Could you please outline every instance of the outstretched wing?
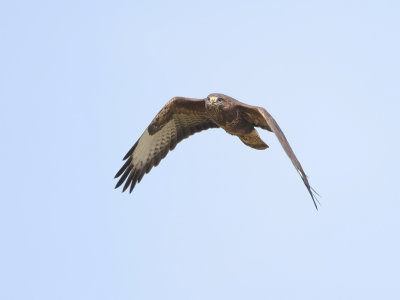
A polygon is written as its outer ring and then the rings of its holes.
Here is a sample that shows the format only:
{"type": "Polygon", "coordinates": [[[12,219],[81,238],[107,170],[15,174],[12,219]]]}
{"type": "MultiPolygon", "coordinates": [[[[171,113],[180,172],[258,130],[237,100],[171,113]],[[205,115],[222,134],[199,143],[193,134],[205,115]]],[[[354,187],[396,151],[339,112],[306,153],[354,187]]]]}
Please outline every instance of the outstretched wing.
{"type": "Polygon", "coordinates": [[[310,194],[316,208],[318,209],[317,203],[318,201],[316,197],[317,193],[310,185],[308,181],[307,177],[301,165],[291,147],[284,134],[279,126],[275,120],[264,108],[260,107],[256,107],[240,103],[242,104],[240,106],[247,121],[255,125],[264,129],[274,132],[284,150],[291,160],[296,169],[300,175],[302,179],[310,194]]]}
{"type": "Polygon", "coordinates": [[[137,182],[140,182],[145,173],[149,173],[153,166],[157,166],[162,159],[166,156],[169,150],[173,150],[180,141],[199,131],[219,127],[205,114],[205,102],[201,99],[194,99],[179,97],[175,97],[169,101],[157,115],[139,139],[128,152],[124,157],[125,163],[115,176],[115,178],[121,177],[115,187],[116,189],[124,183],[123,192],[129,187],[131,193],[137,182]]]}

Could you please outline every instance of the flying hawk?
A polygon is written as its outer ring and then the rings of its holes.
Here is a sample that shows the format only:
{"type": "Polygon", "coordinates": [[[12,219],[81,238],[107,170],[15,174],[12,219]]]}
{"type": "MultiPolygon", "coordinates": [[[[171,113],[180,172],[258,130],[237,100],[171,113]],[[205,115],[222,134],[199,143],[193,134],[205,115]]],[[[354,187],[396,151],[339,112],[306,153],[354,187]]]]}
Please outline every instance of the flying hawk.
{"type": "Polygon", "coordinates": [[[240,102],[233,98],[223,94],[214,93],[203,99],[197,99],[182,97],[176,97],[171,99],[156,116],[142,135],[124,157],[125,163],[115,176],[115,178],[121,177],[114,188],[121,186],[124,182],[123,191],[129,188],[131,193],[137,183],[140,182],[145,173],[149,173],[153,166],[157,166],[170,150],[173,150],[180,141],[197,132],[211,128],[222,128],[228,133],[237,137],[247,146],[260,150],[268,148],[267,144],[261,140],[255,127],[259,127],[275,133],[280,143],[301,177],[317,209],[316,193],[309,184],[307,177],[281,129],[272,116],[262,107],[251,106],[240,102]]]}

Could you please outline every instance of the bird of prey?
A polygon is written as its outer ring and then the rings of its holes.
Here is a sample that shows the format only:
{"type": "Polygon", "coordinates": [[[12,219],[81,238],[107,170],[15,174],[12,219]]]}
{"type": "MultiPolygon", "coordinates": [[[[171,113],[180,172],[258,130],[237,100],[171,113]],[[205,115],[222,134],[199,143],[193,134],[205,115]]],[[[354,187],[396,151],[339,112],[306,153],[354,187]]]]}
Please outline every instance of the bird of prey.
{"type": "Polygon", "coordinates": [[[281,129],[273,117],[263,107],[250,106],[224,94],[214,93],[203,99],[197,99],[182,97],[174,97],[163,107],[137,141],[124,157],[125,163],[115,176],[115,178],[121,177],[114,188],[119,188],[124,182],[123,191],[129,189],[131,193],[136,184],[140,182],[145,173],[149,173],[153,166],[157,166],[170,150],[173,150],[180,141],[197,132],[211,128],[222,128],[228,133],[237,137],[246,145],[258,150],[263,150],[269,147],[259,136],[255,127],[259,127],[274,133],[300,175],[317,209],[316,193],[309,184],[307,177],[281,129]]]}

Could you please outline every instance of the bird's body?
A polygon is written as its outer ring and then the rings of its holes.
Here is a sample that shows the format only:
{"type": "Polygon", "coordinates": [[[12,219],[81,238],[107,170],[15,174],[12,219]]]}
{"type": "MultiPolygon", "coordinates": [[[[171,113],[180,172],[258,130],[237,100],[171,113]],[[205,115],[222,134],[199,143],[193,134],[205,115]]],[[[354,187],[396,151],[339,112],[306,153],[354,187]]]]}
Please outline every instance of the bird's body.
{"type": "Polygon", "coordinates": [[[226,95],[220,94],[210,94],[206,99],[195,99],[180,97],[176,97],[170,100],[156,116],[136,143],[124,157],[125,163],[115,177],[121,177],[117,184],[116,188],[125,183],[123,191],[130,187],[130,192],[142,178],[144,174],[149,172],[153,166],[157,166],[161,159],[165,157],[169,150],[173,150],[177,143],[195,133],[210,128],[222,128],[228,133],[237,137],[246,145],[259,150],[265,149],[269,146],[261,140],[255,127],[259,127],[274,132],[285,151],[298,171],[312,198],[316,207],[316,198],[302,168],[279,126],[269,113],[263,108],[248,105],[226,95]]]}
{"type": "Polygon", "coordinates": [[[247,104],[242,103],[231,97],[221,94],[212,94],[208,97],[214,97],[217,99],[225,99],[224,103],[220,104],[215,104],[206,101],[206,111],[210,118],[221,128],[230,134],[238,137],[247,145],[256,149],[265,149],[269,147],[262,141],[252,123],[248,121],[245,117],[243,109],[242,108],[247,104]]]}
{"type": "Polygon", "coordinates": [[[234,135],[241,134],[245,134],[251,131],[252,125],[243,119],[239,110],[238,101],[232,99],[232,101],[229,101],[225,106],[221,105],[206,104],[206,111],[209,116],[219,127],[223,129],[229,133],[234,135]]]}

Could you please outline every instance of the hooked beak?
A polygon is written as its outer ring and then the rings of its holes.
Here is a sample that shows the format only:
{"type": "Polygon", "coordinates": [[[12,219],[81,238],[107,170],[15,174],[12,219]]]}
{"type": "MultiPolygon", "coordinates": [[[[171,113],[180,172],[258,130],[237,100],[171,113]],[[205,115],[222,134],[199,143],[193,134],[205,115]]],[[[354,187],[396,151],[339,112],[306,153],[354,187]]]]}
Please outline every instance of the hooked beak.
{"type": "Polygon", "coordinates": [[[217,102],[217,97],[211,97],[209,98],[211,103],[214,104],[217,102]]]}

